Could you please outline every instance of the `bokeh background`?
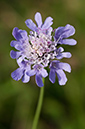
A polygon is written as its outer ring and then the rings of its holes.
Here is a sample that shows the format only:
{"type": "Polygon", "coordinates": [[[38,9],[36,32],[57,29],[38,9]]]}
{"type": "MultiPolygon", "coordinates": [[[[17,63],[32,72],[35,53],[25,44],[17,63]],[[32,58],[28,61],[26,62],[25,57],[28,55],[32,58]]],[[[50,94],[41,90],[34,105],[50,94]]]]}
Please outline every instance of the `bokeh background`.
{"type": "Polygon", "coordinates": [[[25,22],[26,19],[30,18],[34,21],[34,16],[37,11],[38,11],[42,14],[43,20],[44,21],[47,16],[51,16],[54,20],[54,24],[51,27],[56,28],[60,26],[64,26],[69,23],[69,24],[73,25],[76,29],[76,34],[72,37],[78,41],[76,46],[64,46],[65,51],[69,51],[71,52],[73,56],[69,59],[63,59],[64,62],[67,62],[71,64],[72,70],[71,74],[67,73],[66,73],[68,80],[67,84],[64,86],[60,86],[59,87],[58,82],[56,77],[56,82],[57,83],[53,84],[49,81],[48,76],[45,80],[45,90],[42,108],[40,117],[37,129],[85,129],[85,0],[0,0],[0,129],[31,129],[32,125],[32,123],[36,108],[40,89],[35,83],[34,77],[32,77],[29,83],[25,84],[24,84],[20,81],[17,82],[12,79],[10,75],[12,71],[13,71],[18,67],[16,61],[10,58],[10,51],[11,49],[10,44],[11,40],[14,40],[12,33],[13,28],[16,27],[23,29],[29,32],[29,29],[26,27],[25,22]]]}

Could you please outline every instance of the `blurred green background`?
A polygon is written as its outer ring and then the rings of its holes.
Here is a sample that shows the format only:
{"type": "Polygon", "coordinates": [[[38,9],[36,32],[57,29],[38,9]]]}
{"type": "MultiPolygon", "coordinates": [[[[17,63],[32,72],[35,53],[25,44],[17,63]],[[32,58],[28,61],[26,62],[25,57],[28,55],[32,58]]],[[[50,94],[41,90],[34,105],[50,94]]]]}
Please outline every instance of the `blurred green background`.
{"type": "Polygon", "coordinates": [[[78,44],[75,46],[65,46],[64,44],[65,51],[69,51],[71,52],[73,56],[69,59],[63,59],[64,62],[67,62],[71,64],[72,70],[71,74],[66,73],[68,80],[67,84],[63,87],[58,85],[58,82],[56,77],[56,82],[57,83],[53,84],[49,81],[48,76],[45,80],[45,89],[44,98],[43,102],[42,109],[37,129],[85,129],[85,0],[12,0],[0,0],[0,129],[31,129],[32,125],[32,123],[36,108],[40,89],[35,83],[34,77],[32,77],[29,83],[25,84],[24,84],[20,81],[17,82],[12,79],[10,75],[12,71],[13,71],[17,68],[17,64],[16,61],[10,58],[10,51],[11,49],[10,44],[11,40],[14,40],[12,33],[13,28],[16,27],[27,30],[29,33],[29,30],[24,23],[26,19],[30,18],[34,21],[34,16],[37,11],[38,11],[42,14],[43,20],[44,21],[47,16],[51,16],[54,20],[54,24],[51,27],[56,28],[60,26],[64,26],[69,23],[69,24],[73,25],[76,29],[76,34],[72,37],[77,40],[78,44]]]}

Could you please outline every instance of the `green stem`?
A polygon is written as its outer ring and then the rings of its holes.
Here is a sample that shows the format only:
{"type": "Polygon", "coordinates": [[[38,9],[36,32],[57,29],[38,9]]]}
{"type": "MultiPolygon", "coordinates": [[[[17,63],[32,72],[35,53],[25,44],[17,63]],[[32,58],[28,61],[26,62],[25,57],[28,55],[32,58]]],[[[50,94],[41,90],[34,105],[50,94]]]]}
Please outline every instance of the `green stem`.
{"type": "MultiPolygon", "coordinates": [[[[43,98],[44,90],[44,86],[40,88],[40,94],[37,107],[36,112],[34,117],[32,129],[36,129],[37,127],[38,122],[39,118],[42,105],[43,98]]],[[[43,82],[44,84],[44,79],[43,82]]]]}

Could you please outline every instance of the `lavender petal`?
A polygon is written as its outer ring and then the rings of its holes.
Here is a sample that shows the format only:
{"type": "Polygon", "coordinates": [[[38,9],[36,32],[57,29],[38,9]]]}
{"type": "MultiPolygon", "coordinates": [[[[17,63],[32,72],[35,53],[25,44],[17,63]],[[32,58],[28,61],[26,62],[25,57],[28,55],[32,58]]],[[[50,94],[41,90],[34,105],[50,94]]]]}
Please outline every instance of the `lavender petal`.
{"type": "Polygon", "coordinates": [[[61,41],[61,44],[70,45],[76,45],[77,41],[73,39],[65,39],[61,41]]]}
{"type": "Polygon", "coordinates": [[[11,77],[15,80],[17,81],[21,79],[23,75],[23,69],[21,68],[16,69],[14,72],[11,73],[11,77]]]}
{"type": "Polygon", "coordinates": [[[53,83],[55,83],[55,70],[52,70],[51,68],[49,75],[49,80],[53,83]]]}
{"type": "Polygon", "coordinates": [[[62,59],[63,57],[68,58],[70,58],[72,56],[70,52],[62,52],[64,53],[60,53],[55,57],[58,59],[62,59]]]}
{"type": "Polygon", "coordinates": [[[36,25],[34,23],[31,19],[27,19],[25,22],[28,28],[34,31],[38,30],[37,29],[36,25]]]}
{"type": "Polygon", "coordinates": [[[70,73],[71,71],[71,67],[68,63],[64,63],[60,62],[58,64],[58,68],[61,69],[62,69],[70,73]]]}
{"type": "Polygon", "coordinates": [[[36,83],[39,87],[43,87],[44,85],[42,80],[42,76],[40,74],[36,74],[35,78],[36,82],[36,83]]]}
{"type": "Polygon", "coordinates": [[[54,19],[50,17],[47,17],[43,25],[42,24],[42,29],[47,29],[53,24],[52,20],[54,19]]]}
{"type": "Polygon", "coordinates": [[[56,71],[58,79],[59,85],[65,85],[67,81],[67,79],[65,73],[64,74],[63,70],[60,69],[56,70],[56,71]]]}
{"type": "Polygon", "coordinates": [[[38,11],[35,15],[35,20],[39,28],[40,26],[41,28],[42,22],[42,18],[40,13],[38,11]]]}
{"type": "Polygon", "coordinates": [[[20,55],[21,57],[21,52],[16,52],[18,51],[11,50],[10,54],[11,58],[15,59],[19,57],[20,55]]]}
{"type": "Polygon", "coordinates": [[[25,83],[29,82],[30,78],[26,73],[26,70],[22,78],[22,82],[25,83]]]}
{"type": "Polygon", "coordinates": [[[44,78],[48,76],[48,75],[47,71],[43,68],[41,68],[40,73],[42,76],[43,78],[44,76],[44,78]]]}

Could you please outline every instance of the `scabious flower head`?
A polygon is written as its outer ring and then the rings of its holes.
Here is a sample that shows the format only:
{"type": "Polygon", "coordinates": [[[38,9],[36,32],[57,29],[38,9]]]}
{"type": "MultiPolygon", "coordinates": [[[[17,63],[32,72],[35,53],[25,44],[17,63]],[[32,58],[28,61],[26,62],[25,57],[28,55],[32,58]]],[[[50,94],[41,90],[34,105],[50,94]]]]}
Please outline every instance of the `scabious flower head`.
{"type": "Polygon", "coordinates": [[[64,58],[69,58],[71,57],[71,53],[69,52],[64,52],[64,49],[61,47],[59,47],[60,45],[65,44],[70,45],[74,45],[76,44],[76,40],[72,39],[67,39],[68,37],[73,35],[75,32],[75,31],[74,27],[68,24],[64,27],[57,27],[59,28],[52,30],[54,29],[50,26],[53,24],[53,18],[49,17],[48,16],[43,24],[42,19],[42,18],[40,13],[38,11],[35,15],[35,20],[37,24],[37,26],[31,19],[27,19],[25,22],[28,28],[31,29],[29,36],[25,30],[18,29],[16,26],[13,30],[12,34],[16,40],[11,41],[11,46],[15,48],[17,51],[12,50],[10,53],[10,54],[12,58],[17,60],[17,65],[18,63],[19,68],[14,71],[11,75],[13,79],[17,81],[21,79],[22,79],[22,82],[25,83],[29,82],[30,78],[30,77],[35,75],[35,79],[36,83],[39,87],[42,87],[44,85],[42,79],[48,76],[47,70],[45,68],[49,66],[50,71],[49,76],[49,80],[53,83],[55,83],[55,77],[57,74],[59,84],[61,85],[65,85],[67,81],[66,75],[65,75],[64,71],[71,72],[71,68],[69,64],[60,62],[60,59],[64,58]],[[54,36],[53,34],[54,32],[54,36]]]}

